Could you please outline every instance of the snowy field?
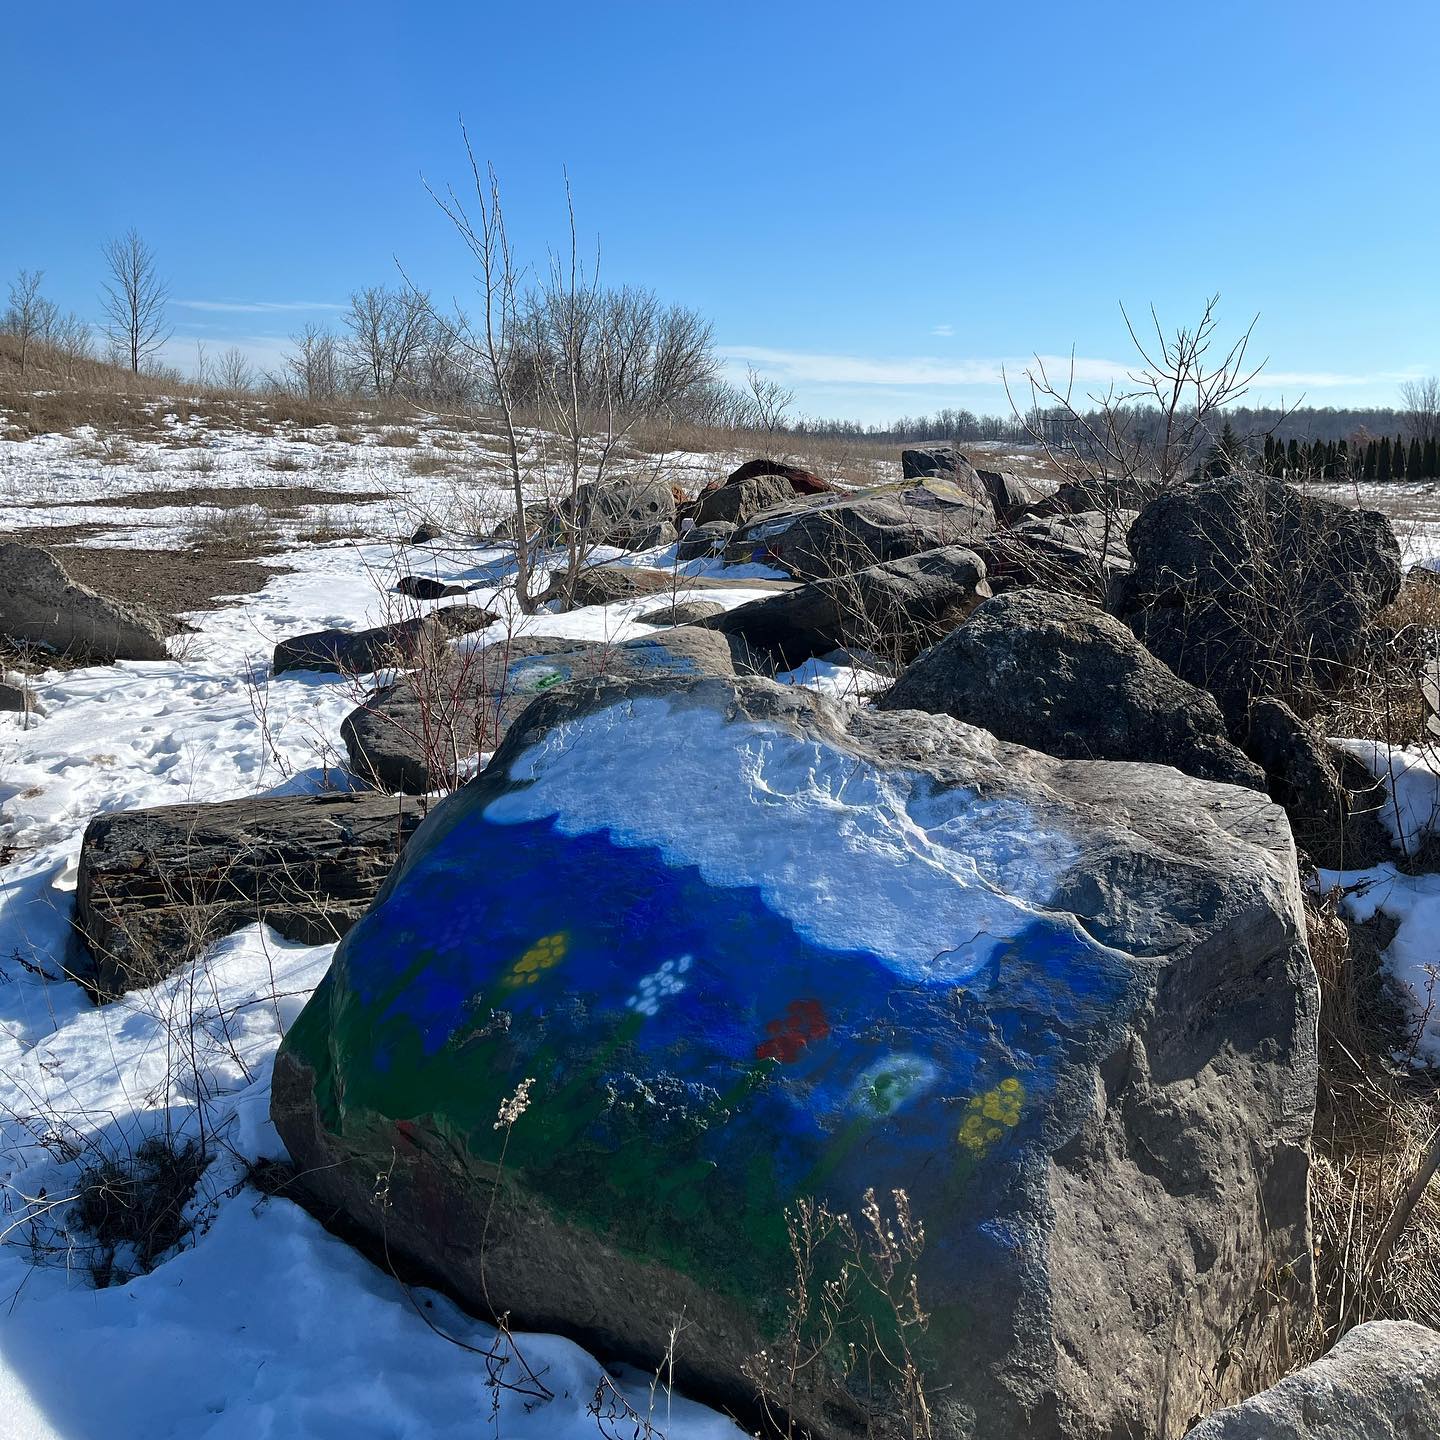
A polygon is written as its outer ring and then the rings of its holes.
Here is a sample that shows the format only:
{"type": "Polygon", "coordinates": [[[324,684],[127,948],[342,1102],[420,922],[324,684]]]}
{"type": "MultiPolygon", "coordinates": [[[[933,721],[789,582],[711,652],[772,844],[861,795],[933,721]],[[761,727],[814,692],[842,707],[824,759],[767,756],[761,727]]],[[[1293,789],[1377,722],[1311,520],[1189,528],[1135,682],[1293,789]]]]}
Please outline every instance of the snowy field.
{"type": "MultiPolygon", "coordinates": [[[[559,1440],[631,1432],[626,1403],[676,1440],[714,1440],[739,1433],[728,1419],[652,1388],[650,1377],[617,1370],[596,1417],[586,1409],[609,1371],[566,1340],[519,1336],[519,1353],[553,1398],[542,1401],[494,1382],[520,1370],[493,1333],[435,1295],[408,1292],[287,1200],[265,1196],[244,1181],[251,1162],[282,1155],[268,1117],[270,1067],[279,1038],[327,967],[331,947],[298,947],[257,926],[226,939],[166,983],[98,1009],[64,976],[80,837],[93,814],[130,807],[348,787],[338,727],[358,698],[351,681],[305,673],[269,676],[269,654],[277,639],[334,624],[356,628],[396,617],[396,565],[454,580],[496,575],[503,554],[450,544],[431,553],[394,544],[421,513],[450,517],[458,500],[455,476],[420,483],[400,453],[366,442],[325,473],[328,489],[390,493],[344,516],[376,540],[287,546],[265,588],[190,618],[196,632],[171,641],[173,660],[43,673],[35,682],[45,719],[0,718],[0,1041],[0,1430],[6,1440],[105,1435],[113,1440],[167,1437],[492,1436],[559,1440]],[[85,1170],[106,1159],[126,1159],[153,1133],[200,1138],[216,1152],[190,1213],[196,1228],[178,1254],[123,1284],[94,1287],[95,1248],[67,1222],[85,1170]]],[[[187,451],[134,445],[126,462],[101,468],[77,454],[75,441],[0,442],[0,528],[54,524],[57,501],[104,530],[94,542],[163,548],[183,542],[191,512],[126,508],[125,494],[194,484],[187,451]]],[[[316,467],[314,443],[239,435],[210,445],[206,485],[260,483],[273,456],[297,449],[316,467]]],[[[651,600],[515,622],[523,630],[616,641],[651,632],[633,619],[651,600]]],[[[678,567],[681,596],[739,604],[755,592],[707,585],[704,564],[678,567]]],[[[458,498],[470,505],[502,505],[477,457],[458,498]]],[[[834,669],[813,666],[801,680],[842,689],[834,669]]],[[[467,597],[483,607],[504,603],[494,587],[467,597]]],[[[689,457],[689,470],[720,468],[713,458],[689,457]]],[[[659,552],[625,558],[627,563],[667,563],[659,552]]]]}

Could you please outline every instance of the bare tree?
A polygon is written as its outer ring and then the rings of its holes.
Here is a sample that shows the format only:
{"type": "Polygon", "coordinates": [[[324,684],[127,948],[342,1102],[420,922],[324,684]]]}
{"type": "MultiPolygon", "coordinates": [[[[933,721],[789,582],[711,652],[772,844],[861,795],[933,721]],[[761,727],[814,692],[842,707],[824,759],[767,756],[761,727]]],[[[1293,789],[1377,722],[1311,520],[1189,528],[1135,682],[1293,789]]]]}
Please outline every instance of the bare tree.
{"type": "Polygon", "coordinates": [[[101,248],[110,278],[104,285],[102,301],[106,333],[111,343],[137,375],[143,363],[158,351],[173,332],[166,326],[167,287],[159,275],[154,253],[132,227],[125,235],[111,239],[101,248]]]}
{"type": "Polygon", "coordinates": [[[478,266],[479,314],[471,318],[458,305],[444,322],[456,344],[479,369],[489,395],[498,410],[504,432],[513,509],[511,521],[516,563],[515,596],[522,613],[533,613],[537,604],[531,592],[531,562],[526,487],[531,473],[524,457],[528,447],[521,441],[517,403],[512,380],[512,346],[520,330],[518,272],[506,230],[498,178],[492,165],[482,175],[463,124],[462,133],[474,189],[473,216],[452,186],[441,195],[427,185],[427,191],[455,229],[478,266]]]}
{"type": "Polygon", "coordinates": [[[94,358],[93,334],[89,324],[72,312],[61,315],[56,312],[44,338],[65,370],[66,379],[74,380],[77,365],[94,358]]]}
{"type": "Polygon", "coordinates": [[[411,287],[395,291],[383,286],[371,286],[353,293],[343,319],[348,332],[344,347],[346,361],[357,387],[368,389],[381,398],[397,394],[413,386],[415,368],[428,339],[431,308],[428,295],[411,287]]]}
{"type": "Polygon", "coordinates": [[[1400,388],[1404,420],[1409,433],[1423,444],[1440,438],[1440,377],[1432,377],[1404,382],[1400,388]]]}
{"type": "Polygon", "coordinates": [[[1111,382],[1104,392],[1077,396],[1073,360],[1067,375],[1056,377],[1039,357],[1025,373],[1031,403],[1021,412],[1006,377],[1006,390],[1014,412],[1057,470],[1068,480],[1085,486],[1102,509],[1108,500],[1124,506],[1140,496],[1169,488],[1192,472],[1201,450],[1216,439],[1215,424],[1223,407],[1243,396],[1265,362],[1251,367],[1246,356],[1258,316],[1222,351],[1217,350],[1217,295],[1206,301],[1198,324],[1166,332],[1152,306],[1153,341],[1142,338],[1122,305],[1122,316],[1141,362],[1124,383],[1111,382]]]}
{"type": "Polygon", "coordinates": [[[241,391],[252,389],[255,379],[254,370],[245,354],[238,347],[230,346],[223,352],[214,367],[215,382],[224,390],[241,391]]]}
{"type": "Polygon", "coordinates": [[[285,367],[294,384],[311,400],[331,400],[342,390],[342,367],[338,341],[334,334],[312,322],[301,332],[290,337],[295,352],[285,358],[285,367]]]}
{"type": "Polygon", "coordinates": [[[19,371],[24,374],[33,344],[43,339],[55,324],[57,316],[56,307],[39,293],[44,271],[22,270],[9,287],[7,309],[3,317],[3,329],[19,342],[19,371]]]}

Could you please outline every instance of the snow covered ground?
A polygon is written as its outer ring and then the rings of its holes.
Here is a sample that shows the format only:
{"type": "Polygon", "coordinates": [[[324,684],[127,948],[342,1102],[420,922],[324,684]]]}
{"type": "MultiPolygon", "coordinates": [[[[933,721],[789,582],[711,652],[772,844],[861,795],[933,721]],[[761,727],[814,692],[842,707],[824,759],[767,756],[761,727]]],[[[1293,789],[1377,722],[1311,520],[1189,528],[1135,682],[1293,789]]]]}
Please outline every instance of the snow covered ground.
{"type": "MultiPolygon", "coordinates": [[[[277,639],[334,624],[356,628],[395,617],[397,564],[456,580],[498,575],[502,553],[447,545],[431,555],[383,540],[290,546],[264,589],[190,618],[197,631],[172,642],[172,660],[43,673],[35,682],[45,719],[0,715],[0,1055],[0,1434],[8,1440],[187,1437],[476,1436],[571,1440],[634,1430],[614,1417],[628,1404],[675,1440],[715,1440],[740,1433],[729,1419],[650,1387],[651,1378],[617,1369],[598,1418],[586,1409],[607,1372],[596,1359],[556,1336],[519,1336],[515,1345],[553,1399],[540,1400],[492,1381],[520,1369],[493,1332],[433,1294],[410,1294],[287,1199],[266,1196],[244,1182],[250,1162],[281,1155],[268,1115],[269,1072],[278,1040],[326,969],[331,948],[296,946],[257,926],[224,940],[167,982],[97,1010],[65,976],[80,834],[95,813],[139,806],[348,786],[338,728],[357,697],[351,681],[303,673],[271,678],[268,658],[277,639]],[[205,1140],[215,1154],[190,1210],[194,1234],[150,1273],[96,1289],[94,1244],[67,1221],[85,1172],[104,1160],[125,1160],[155,1133],[205,1140]]],[[[119,526],[96,541],[165,547],[182,541],[189,514],[125,508],[126,493],[195,483],[181,453],[135,446],[127,463],[102,469],[76,456],[72,441],[0,442],[0,527],[58,523],[47,501],[76,501],[86,523],[119,526]]],[[[375,535],[397,536],[422,512],[447,514],[452,478],[424,486],[387,451],[369,444],[325,479],[330,490],[393,490],[349,517],[375,535]]],[[[670,596],[518,622],[522,630],[616,641],[651,632],[633,619],[670,596]]],[[[238,435],[213,444],[205,484],[251,485],[278,447],[309,443],[238,435]]],[[[721,587],[695,562],[677,571],[682,596],[738,604],[755,593],[721,587]]],[[[863,688],[865,677],[819,665],[797,678],[832,689],[863,688]]],[[[465,500],[502,503],[473,472],[465,500]]],[[[504,604],[493,584],[468,597],[479,605],[504,604]]],[[[624,558],[626,563],[666,563],[662,552],[624,558]]],[[[134,1258],[122,1249],[114,1261],[123,1273],[134,1258]]]]}

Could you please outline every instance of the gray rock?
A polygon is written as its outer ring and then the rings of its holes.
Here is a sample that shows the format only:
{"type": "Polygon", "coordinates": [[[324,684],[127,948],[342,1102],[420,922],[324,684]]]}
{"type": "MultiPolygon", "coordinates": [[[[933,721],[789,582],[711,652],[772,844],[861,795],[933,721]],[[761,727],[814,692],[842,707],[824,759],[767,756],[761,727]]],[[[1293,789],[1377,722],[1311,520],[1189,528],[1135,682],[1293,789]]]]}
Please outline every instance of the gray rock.
{"type": "MultiPolygon", "coordinates": [[[[840,708],[796,686],[667,678],[556,687],[525,712],[488,768],[425,827],[280,1048],[271,1111],[306,1191],[477,1306],[653,1364],[684,1314],[683,1383],[695,1395],[741,1404],[754,1396],[741,1367],[779,1332],[794,1265],[781,1212],[807,1197],[854,1216],[868,1188],[889,1217],[900,1188],[927,1233],[913,1272],[929,1328],[910,1332],[939,1440],[1156,1440],[1162,1392],[1174,1418],[1241,1394],[1233,1335],[1309,1299],[1308,1144],[1315,1100],[1317,1000],[1292,845],[1282,812],[1266,800],[1156,766],[1053,760],[940,716],[840,708]],[[532,1082],[527,1109],[510,1130],[494,1122],[522,1081],[532,1082]]],[[[777,1397],[802,1427],[835,1440],[892,1431],[894,1392],[866,1393],[864,1360],[842,1380],[843,1335],[777,1397]]],[[[816,1282],[838,1259],[822,1243],[816,1282]]]]}
{"type": "Polygon", "coordinates": [[[1376,816],[1385,794],[1361,764],[1359,789],[1352,792],[1342,775],[1354,782],[1355,776],[1345,752],[1333,749],[1321,734],[1281,701],[1265,698],[1251,705],[1241,743],[1245,753],[1265,770],[1268,794],[1286,810],[1298,846],[1318,866],[1336,869],[1362,869],[1393,857],[1390,837],[1376,816]]]}
{"type": "Polygon", "coordinates": [[[677,578],[669,572],[635,565],[602,564],[584,567],[571,583],[564,572],[557,572],[548,587],[537,598],[543,603],[558,602],[563,610],[577,609],[595,605],[605,605],[675,589],[677,578]]]}
{"type": "Polygon", "coordinates": [[[702,492],[698,500],[695,515],[696,523],[727,522],[733,525],[744,523],[760,511],[791,501],[795,493],[790,483],[783,475],[750,475],[737,482],[730,482],[702,492]]]}
{"type": "Polygon", "coordinates": [[[697,559],[704,559],[721,553],[736,529],[734,523],[713,521],[696,525],[684,533],[680,538],[677,550],[677,560],[681,563],[697,559]]]}
{"type": "Polygon", "coordinates": [[[76,894],[76,924],[92,962],[78,976],[101,1002],[159,982],[220,937],[261,920],[291,940],[312,945],[335,941],[364,913],[423,814],[418,800],[389,796],[338,794],[317,796],[257,797],[210,804],[170,806],[103,814],[90,821],[82,840],[76,894]]]}
{"type": "Polygon", "coordinates": [[[704,600],[693,600],[680,602],[634,617],[641,623],[658,626],[702,625],[726,613],[726,606],[716,601],[704,600]]]}
{"type": "Polygon", "coordinates": [[[812,497],[762,512],[737,530],[726,547],[726,558],[737,563],[752,562],[777,565],[801,579],[821,579],[848,574],[875,564],[951,545],[967,545],[994,529],[994,512],[978,479],[955,475],[943,478],[929,477],[850,493],[812,497]]]}
{"type": "Polygon", "coordinates": [[[427,518],[421,522],[411,536],[410,543],[413,546],[423,545],[434,541],[443,538],[444,530],[436,521],[427,518]]]}
{"type": "Polygon", "coordinates": [[[44,548],[11,542],[0,545],[0,632],[18,641],[43,645],[61,653],[102,662],[117,660],[162,660],[167,658],[164,620],[146,607],[126,605],[71,580],[59,561],[44,548]]]}
{"type": "Polygon", "coordinates": [[[730,609],[708,623],[709,627],[746,644],[752,652],[763,652],[780,669],[792,669],[810,658],[840,649],[863,650],[898,667],[954,629],[990,594],[983,563],[971,550],[947,547],[856,571],[853,575],[813,582],[730,609]]]}
{"type": "Polygon", "coordinates": [[[352,772],[383,790],[420,794],[431,793],[455,778],[456,767],[478,753],[494,751],[518,716],[541,692],[561,683],[607,676],[732,676],[736,671],[727,639],[699,627],[680,626],[616,645],[541,635],[498,639],[480,649],[450,656],[443,665],[422,669],[374,692],[341,723],[352,772]]]}
{"type": "Polygon", "coordinates": [[[949,478],[962,477],[978,480],[978,474],[967,458],[951,444],[938,444],[904,449],[901,455],[902,479],[909,480],[933,476],[949,478]]]}
{"type": "Polygon", "coordinates": [[[657,477],[613,477],[581,484],[573,502],[567,497],[558,509],[559,533],[571,528],[578,530],[589,543],[612,545],[626,549],[647,548],[643,541],[663,523],[673,524],[676,517],[676,500],[669,482],[657,477]]]}
{"type": "Polygon", "coordinates": [[[1252,701],[1265,695],[1282,699],[1303,716],[1365,645],[1375,616],[1398,592],[1401,580],[1399,549],[1389,521],[1378,512],[1352,509],[1304,494],[1279,481],[1255,475],[1227,475],[1162,495],[1141,511],[1128,536],[1135,568],[1117,584],[1111,606],[1150,650],[1183,677],[1215,694],[1232,725],[1240,726],[1252,701]]]}
{"type": "Polygon", "coordinates": [[[430,600],[453,597],[465,594],[473,587],[453,582],[443,582],[431,577],[408,574],[398,578],[394,587],[396,592],[418,600],[430,600]]]}
{"type": "Polygon", "coordinates": [[[664,521],[642,530],[636,530],[626,548],[632,552],[636,552],[665,547],[674,544],[678,538],[677,526],[668,521],[664,521]]]}
{"type": "Polygon", "coordinates": [[[364,675],[386,667],[408,665],[454,636],[476,632],[493,624],[497,616],[473,606],[452,606],[424,616],[358,631],[329,629],[290,638],[276,645],[272,671],[277,675],[293,670],[364,675]]]}
{"type": "Polygon", "coordinates": [[[736,485],[757,476],[780,476],[786,480],[795,495],[824,493],[831,489],[830,484],[815,473],[794,465],[766,457],[759,457],[743,463],[727,477],[725,485],[736,485]]]}
{"type": "Polygon", "coordinates": [[[975,549],[985,561],[992,588],[999,593],[1026,585],[1077,594],[1102,604],[1116,578],[1128,572],[1132,564],[1126,537],[1135,512],[1122,512],[1111,516],[1091,511],[1028,519],[976,541],[975,549]]]}
{"type": "Polygon", "coordinates": [[[977,467],[976,474],[986,489],[997,517],[1003,524],[1015,520],[1026,508],[1043,500],[1049,492],[1047,488],[1009,472],[999,472],[977,467]]]}
{"type": "Polygon", "coordinates": [[[946,713],[998,736],[1060,757],[1140,761],[1170,766],[1196,777],[1264,790],[1264,773],[1229,741],[1223,719],[1211,696],[1180,679],[1142,648],[1125,626],[1075,597],[1034,589],[1009,592],[980,606],[966,623],[914,662],[878,703],[882,709],[946,713]]]}
{"type": "Polygon", "coordinates": [[[1187,1440],[1431,1440],[1440,1435],[1440,1335],[1427,1327],[1404,1321],[1373,1321],[1347,1332],[1326,1355],[1241,1404],[1211,1415],[1188,1433],[1187,1440]]]}

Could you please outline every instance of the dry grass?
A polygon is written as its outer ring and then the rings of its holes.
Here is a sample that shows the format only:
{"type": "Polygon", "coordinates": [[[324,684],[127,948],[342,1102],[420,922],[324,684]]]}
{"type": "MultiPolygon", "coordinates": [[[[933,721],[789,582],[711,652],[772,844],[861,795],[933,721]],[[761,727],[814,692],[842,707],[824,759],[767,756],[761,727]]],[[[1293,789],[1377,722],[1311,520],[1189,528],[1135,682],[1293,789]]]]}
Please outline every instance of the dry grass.
{"type": "Polygon", "coordinates": [[[383,431],[376,440],[377,445],[393,448],[416,448],[420,442],[420,437],[417,431],[407,428],[391,428],[383,431]]]}
{"type": "Polygon", "coordinates": [[[277,550],[283,539],[283,532],[271,514],[259,505],[199,511],[186,530],[187,545],[218,555],[254,556],[277,550]]]}
{"type": "Polygon", "coordinates": [[[299,472],[306,468],[304,462],[294,455],[282,453],[273,457],[266,462],[269,469],[280,472],[299,472]]]}
{"type": "Polygon", "coordinates": [[[1378,956],[1389,936],[1344,922],[1337,913],[1337,896],[1327,896],[1309,909],[1309,939],[1321,987],[1320,1070],[1312,1172],[1312,1203],[1320,1319],[1312,1348],[1317,1355],[1355,1325],[1377,1318],[1409,1319],[1431,1326],[1440,1325],[1440,1187],[1432,1184],[1421,1198],[1390,1254],[1376,1263],[1376,1246],[1440,1121],[1440,1098],[1431,1077],[1418,1076],[1389,1058],[1393,1050],[1413,1047],[1416,1031],[1384,984],[1378,956]]]}
{"type": "Polygon", "coordinates": [[[432,477],[438,475],[450,475],[458,473],[455,459],[444,454],[422,453],[411,457],[408,468],[412,474],[418,477],[432,477]]]}

